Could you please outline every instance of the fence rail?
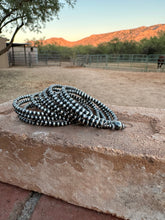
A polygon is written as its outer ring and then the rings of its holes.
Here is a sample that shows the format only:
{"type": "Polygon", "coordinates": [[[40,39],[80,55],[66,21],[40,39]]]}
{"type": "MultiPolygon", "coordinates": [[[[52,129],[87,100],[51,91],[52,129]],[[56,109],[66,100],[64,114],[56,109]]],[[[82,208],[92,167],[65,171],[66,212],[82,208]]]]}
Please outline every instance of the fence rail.
{"type": "Polygon", "coordinates": [[[112,54],[90,55],[78,55],[74,58],[70,58],[66,59],[62,58],[59,54],[53,53],[55,54],[51,54],[45,53],[46,54],[39,53],[39,55],[37,51],[25,53],[24,51],[16,51],[13,53],[9,52],[9,65],[12,66],[28,66],[30,67],[35,66],[52,65],[57,66],[66,65],[72,65],[85,67],[100,68],[117,70],[121,70],[144,71],[160,71],[165,72],[165,53],[164,55],[156,54],[149,55],[141,54],[112,54]],[[158,67],[158,61],[160,56],[164,57],[164,59],[162,65],[158,67]]]}
{"type": "Polygon", "coordinates": [[[14,54],[10,52],[9,55],[9,65],[12,66],[28,66],[30,67],[35,66],[52,65],[56,66],[60,66],[62,62],[70,62],[70,59],[64,59],[58,54],[46,54],[30,53],[32,52],[25,53],[22,51],[16,51],[14,54]]]}
{"type": "Polygon", "coordinates": [[[114,69],[124,70],[141,71],[160,71],[165,72],[165,55],[156,54],[151,55],[139,54],[122,54],[114,55],[116,54],[111,54],[109,55],[105,54],[103,55],[79,55],[77,56],[75,61],[76,65],[80,66],[97,68],[114,69]],[[158,60],[160,56],[164,56],[164,62],[162,66],[158,68],[158,60]]]}

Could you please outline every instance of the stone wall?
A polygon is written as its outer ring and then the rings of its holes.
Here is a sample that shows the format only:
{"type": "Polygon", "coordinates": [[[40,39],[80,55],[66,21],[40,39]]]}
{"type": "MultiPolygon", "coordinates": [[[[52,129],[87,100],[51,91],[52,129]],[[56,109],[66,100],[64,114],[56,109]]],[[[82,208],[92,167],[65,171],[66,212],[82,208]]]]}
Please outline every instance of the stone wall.
{"type": "MultiPolygon", "coordinates": [[[[8,54],[6,53],[0,56],[0,68],[8,68],[9,67],[8,60],[8,54]]],[[[0,37],[0,50],[5,48],[6,46],[6,39],[1,37],[0,37]]]]}
{"type": "Polygon", "coordinates": [[[125,219],[138,220],[165,220],[165,114],[165,109],[150,109],[112,106],[112,110],[118,115],[119,119],[127,125],[127,128],[122,131],[115,131],[99,129],[74,125],[63,127],[39,127],[26,124],[20,121],[17,116],[12,107],[11,102],[0,104],[0,181],[16,185],[25,189],[37,191],[63,200],[73,204],[106,213],[110,213],[125,219]]]}

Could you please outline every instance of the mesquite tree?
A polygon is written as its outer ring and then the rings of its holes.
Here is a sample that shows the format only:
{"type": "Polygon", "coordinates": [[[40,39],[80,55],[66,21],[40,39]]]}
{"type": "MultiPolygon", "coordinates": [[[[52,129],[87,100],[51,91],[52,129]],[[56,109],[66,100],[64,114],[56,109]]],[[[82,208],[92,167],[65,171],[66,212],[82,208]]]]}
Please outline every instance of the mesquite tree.
{"type": "Polygon", "coordinates": [[[62,7],[66,4],[67,4],[73,7],[76,1],[77,0],[0,0],[0,35],[4,34],[6,31],[10,31],[11,35],[10,41],[7,47],[2,50],[0,50],[0,55],[1,55],[9,50],[12,45],[13,42],[16,35],[20,29],[28,29],[31,31],[35,32],[39,32],[45,23],[51,21],[54,17],[58,17],[58,13],[62,7]]]}

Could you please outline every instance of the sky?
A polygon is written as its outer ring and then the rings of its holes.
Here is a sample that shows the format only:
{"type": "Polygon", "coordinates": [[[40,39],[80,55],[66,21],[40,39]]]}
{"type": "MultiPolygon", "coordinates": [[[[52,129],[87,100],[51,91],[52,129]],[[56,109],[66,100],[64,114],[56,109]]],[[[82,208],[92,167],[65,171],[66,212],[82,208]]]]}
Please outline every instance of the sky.
{"type": "MultiPolygon", "coordinates": [[[[15,38],[15,42],[25,42],[27,39],[32,40],[33,38],[38,39],[44,38],[47,39],[53,37],[61,37],[69,41],[75,41],[89,36],[93,34],[99,34],[112,32],[122,30],[136,28],[142,26],[149,26],[157,24],[165,24],[165,0],[78,0],[74,8],[66,6],[60,11],[59,15],[59,19],[56,18],[52,21],[46,24],[45,28],[42,29],[42,33],[38,34],[27,31],[26,32],[20,31],[15,38]]],[[[8,37],[7,33],[5,36],[8,37]]]]}

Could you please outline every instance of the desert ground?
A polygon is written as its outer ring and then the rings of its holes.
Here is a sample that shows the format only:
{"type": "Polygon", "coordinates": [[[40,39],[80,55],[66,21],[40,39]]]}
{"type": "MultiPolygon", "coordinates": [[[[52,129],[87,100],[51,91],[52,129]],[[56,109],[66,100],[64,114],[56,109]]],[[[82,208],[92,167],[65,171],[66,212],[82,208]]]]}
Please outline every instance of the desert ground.
{"type": "Polygon", "coordinates": [[[65,67],[49,66],[51,67],[36,67],[28,68],[22,67],[3,69],[0,70],[0,103],[17,98],[18,96],[40,91],[52,84],[57,84],[70,85],[78,88],[98,99],[109,106],[113,105],[126,106],[136,106],[150,108],[165,108],[165,73],[161,72],[138,72],[109,70],[97,69],[78,67],[77,68],[65,67]]]}

